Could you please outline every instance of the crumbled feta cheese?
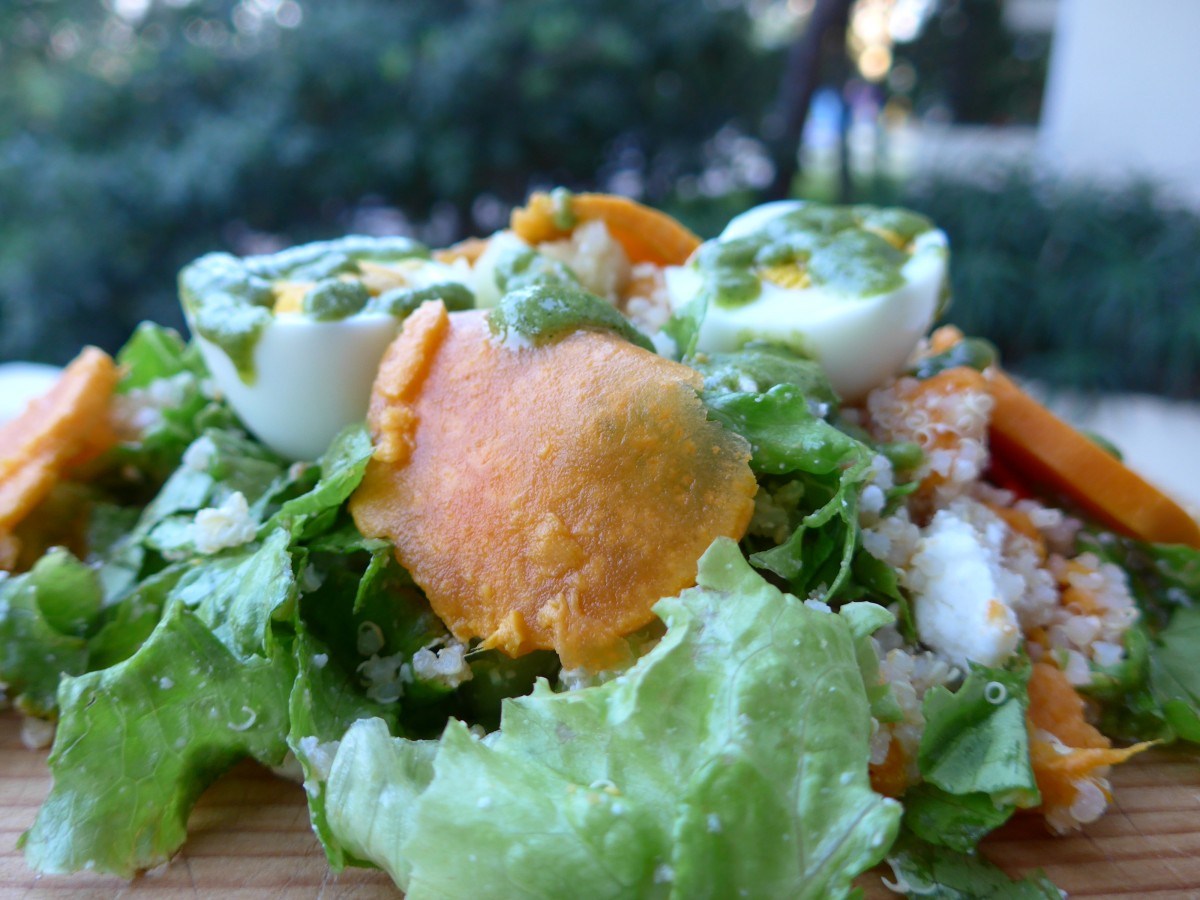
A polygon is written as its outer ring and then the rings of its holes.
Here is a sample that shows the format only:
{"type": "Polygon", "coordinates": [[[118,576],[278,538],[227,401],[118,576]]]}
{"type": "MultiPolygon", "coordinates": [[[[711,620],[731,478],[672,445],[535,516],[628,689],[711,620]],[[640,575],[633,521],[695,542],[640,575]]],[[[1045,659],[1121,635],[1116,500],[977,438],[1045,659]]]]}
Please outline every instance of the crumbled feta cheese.
{"type": "Polygon", "coordinates": [[[407,672],[403,653],[398,653],[389,656],[381,657],[374,655],[359,665],[357,670],[366,689],[367,696],[378,702],[385,703],[396,702],[402,695],[407,672]]]}
{"type": "Polygon", "coordinates": [[[135,388],[113,398],[112,421],[118,433],[127,438],[138,438],[161,424],[163,419],[163,410],[183,405],[187,389],[194,377],[191,373],[183,372],[171,377],[156,379],[143,388],[135,388]]]}
{"type": "Polygon", "coordinates": [[[216,452],[216,446],[206,434],[189,445],[182,458],[182,463],[186,467],[199,472],[207,471],[216,452]]]}
{"type": "Polygon", "coordinates": [[[436,649],[437,644],[433,644],[419,650],[412,658],[412,671],[415,678],[424,681],[438,683],[452,690],[472,678],[472,672],[466,659],[467,647],[459,641],[451,639],[442,649],[436,649]]]}
{"type": "Polygon", "coordinates": [[[969,660],[988,666],[1000,666],[1016,651],[1021,635],[1014,607],[1025,592],[1025,581],[1002,564],[1004,542],[1008,532],[1002,521],[980,504],[967,500],[960,500],[937,513],[920,540],[907,579],[915,595],[914,610],[919,639],[956,666],[965,667],[969,660]]]}
{"type": "Polygon", "coordinates": [[[240,492],[233,492],[220,507],[202,509],[197,512],[192,527],[192,538],[197,551],[202,554],[212,554],[224,549],[242,545],[253,540],[257,532],[257,525],[251,517],[245,496],[240,492]]]}

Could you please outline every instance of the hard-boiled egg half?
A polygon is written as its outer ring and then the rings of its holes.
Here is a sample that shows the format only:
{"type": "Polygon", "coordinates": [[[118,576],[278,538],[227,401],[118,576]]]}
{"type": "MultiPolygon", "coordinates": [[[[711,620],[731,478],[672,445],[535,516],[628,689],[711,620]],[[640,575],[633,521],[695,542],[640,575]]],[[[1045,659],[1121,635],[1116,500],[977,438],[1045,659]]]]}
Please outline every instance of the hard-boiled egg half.
{"type": "Polygon", "coordinates": [[[51,365],[23,362],[0,363],[0,424],[17,417],[24,409],[30,400],[48,391],[54,384],[62,373],[62,369],[51,365]]]}
{"type": "Polygon", "coordinates": [[[759,206],[733,219],[719,238],[702,245],[687,265],[667,270],[666,281],[673,308],[679,312],[694,302],[707,304],[695,349],[710,352],[732,351],[755,339],[784,344],[819,361],[842,399],[855,401],[902,367],[938,314],[947,296],[947,237],[926,218],[904,210],[863,206],[837,207],[799,201],[786,201],[759,206]]]}
{"type": "Polygon", "coordinates": [[[228,254],[210,254],[194,262],[180,274],[180,292],[184,311],[216,386],[246,425],[262,441],[284,457],[307,460],[319,457],[342,428],[364,418],[378,364],[405,316],[427,299],[440,298],[452,309],[473,306],[467,267],[433,261],[424,247],[405,238],[370,238],[354,236],[334,241],[309,244],[269,256],[238,258],[228,254]]]}

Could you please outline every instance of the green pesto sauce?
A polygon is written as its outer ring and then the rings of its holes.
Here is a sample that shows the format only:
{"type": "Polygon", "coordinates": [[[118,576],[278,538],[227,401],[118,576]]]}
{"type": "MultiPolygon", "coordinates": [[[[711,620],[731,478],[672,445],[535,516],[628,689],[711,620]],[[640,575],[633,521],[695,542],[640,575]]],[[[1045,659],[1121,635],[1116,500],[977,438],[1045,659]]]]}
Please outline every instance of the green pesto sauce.
{"type": "Polygon", "coordinates": [[[790,384],[799,388],[808,399],[825,404],[832,410],[838,409],[839,400],[820,364],[813,359],[797,352],[792,348],[769,342],[749,340],[738,351],[722,353],[699,353],[687,361],[704,376],[704,388],[709,391],[765,393],[772,388],[782,384],[790,384]]]}
{"type": "Polygon", "coordinates": [[[655,352],[650,340],[634,327],[611,305],[601,298],[571,285],[540,283],[510,291],[488,315],[488,325],[493,336],[504,342],[516,337],[515,343],[545,344],[580,330],[602,330],[611,332],[644,349],[655,352]]]}
{"type": "Polygon", "coordinates": [[[474,308],[475,300],[471,291],[462,284],[455,282],[448,282],[431,285],[423,288],[395,288],[386,292],[371,300],[367,306],[369,312],[382,312],[400,319],[405,318],[426,302],[432,300],[441,300],[448,311],[460,311],[474,308]]]}
{"type": "Polygon", "coordinates": [[[560,187],[551,191],[550,195],[553,206],[553,213],[552,220],[556,228],[561,231],[571,231],[578,222],[572,206],[573,194],[568,189],[560,187]]]}
{"type": "Polygon", "coordinates": [[[812,284],[849,297],[870,297],[893,290],[904,284],[902,269],[912,255],[908,250],[897,248],[888,238],[898,239],[907,247],[915,237],[933,228],[932,222],[922,216],[901,209],[860,206],[845,207],[809,204],[768,221],[757,232],[725,241],[710,241],[701,247],[694,263],[702,277],[702,292],[709,302],[728,308],[752,303],[761,293],[760,268],[796,264],[805,268],[812,284]]]}
{"type": "MultiPolygon", "coordinates": [[[[274,302],[272,283],[279,281],[323,281],[359,272],[358,263],[366,260],[387,264],[410,258],[429,259],[429,250],[423,245],[408,238],[349,236],[340,239],[301,245],[275,254],[242,258],[226,253],[210,253],[185,267],[179,277],[180,300],[197,333],[223,349],[230,358],[243,381],[251,385],[255,379],[253,356],[261,333],[271,321],[274,302]]],[[[317,304],[333,318],[339,318],[337,304],[318,299],[317,304]]]]}
{"type": "Polygon", "coordinates": [[[304,297],[302,303],[302,312],[317,321],[339,321],[360,312],[367,304],[371,296],[362,282],[333,278],[326,278],[317,282],[304,297]]]}
{"type": "Polygon", "coordinates": [[[966,366],[981,371],[998,362],[998,352],[996,347],[986,340],[977,338],[965,338],[940,353],[921,359],[908,373],[921,380],[925,380],[949,369],[966,366]]]}

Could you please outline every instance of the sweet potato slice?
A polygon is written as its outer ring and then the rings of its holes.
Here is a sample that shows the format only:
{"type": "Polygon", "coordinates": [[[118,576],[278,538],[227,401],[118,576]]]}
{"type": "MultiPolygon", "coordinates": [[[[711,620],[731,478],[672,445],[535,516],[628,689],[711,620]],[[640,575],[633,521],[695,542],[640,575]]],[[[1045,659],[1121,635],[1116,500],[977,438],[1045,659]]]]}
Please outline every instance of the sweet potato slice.
{"type": "Polygon", "coordinates": [[[514,656],[536,649],[556,649],[567,666],[605,667],[617,657],[622,637],[652,621],[651,605],[695,582],[697,559],[716,536],[741,537],[751,517],[756,486],[745,441],[709,421],[696,392],[701,380],[696,372],[603,332],[577,332],[552,343],[518,350],[494,341],[482,312],[447,313],[440,303],[428,303],[408,319],[381,366],[368,415],[377,451],[350,506],[361,532],[393,541],[398,559],[427,594],[436,613],[459,639],[480,638],[514,656]]]}
{"type": "Polygon", "coordinates": [[[109,420],[111,398],[118,378],[118,371],[112,359],[101,350],[89,346],[70,364],[49,392],[33,400],[21,415],[0,427],[0,558],[0,567],[13,562],[15,547],[12,531],[49,493],[67,471],[94,458],[115,444],[116,437],[109,420]]]}
{"type": "MultiPolygon", "coordinates": [[[[614,239],[622,245],[631,263],[652,263],[658,265],[682,265],[701,243],[699,238],[671,216],[624,197],[608,194],[584,193],[570,196],[565,201],[569,206],[569,218],[575,222],[602,221],[614,239]]],[[[536,192],[530,196],[525,207],[514,209],[510,222],[512,230],[526,242],[534,245],[563,238],[573,229],[561,227],[558,201],[549,194],[536,192]]]]}

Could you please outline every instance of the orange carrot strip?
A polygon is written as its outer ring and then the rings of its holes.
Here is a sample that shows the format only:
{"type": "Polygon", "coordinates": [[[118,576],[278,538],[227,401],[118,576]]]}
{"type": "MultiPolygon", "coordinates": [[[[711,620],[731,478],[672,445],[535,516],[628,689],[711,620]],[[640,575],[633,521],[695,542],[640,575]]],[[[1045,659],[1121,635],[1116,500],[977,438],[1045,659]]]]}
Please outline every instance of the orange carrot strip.
{"type": "Polygon", "coordinates": [[[870,784],[873,790],[885,796],[898,800],[905,793],[911,782],[908,771],[908,762],[905,752],[898,739],[894,735],[889,743],[887,755],[883,763],[869,765],[870,784]]]}
{"type": "MultiPolygon", "coordinates": [[[[701,243],[699,238],[671,216],[621,196],[595,193],[584,193],[569,197],[570,214],[576,222],[603,221],[614,239],[620,243],[632,263],[650,262],[659,265],[679,265],[685,262],[701,243]]],[[[549,194],[536,192],[530,196],[525,207],[514,209],[510,221],[512,230],[527,243],[534,244],[564,238],[572,229],[561,229],[556,221],[556,201],[549,194]]]]}
{"type": "Polygon", "coordinates": [[[995,404],[991,422],[991,447],[1005,466],[1050,489],[1065,494],[1105,525],[1143,541],[1184,544],[1200,549],[1200,525],[1185,510],[1084,435],[1046,409],[997,369],[991,369],[987,375],[995,404]]]}
{"type": "MultiPolygon", "coordinates": [[[[1028,718],[1031,763],[1042,799],[1042,810],[1047,813],[1069,810],[1076,799],[1082,781],[1104,777],[1108,767],[1120,763],[1152,746],[1152,741],[1121,749],[1112,748],[1109,739],[1087,722],[1084,715],[1084,701],[1060,669],[1050,664],[1040,662],[1033,665],[1028,688],[1029,703],[1028,718]]],[[[1107,782],[1097,781],[1096,786],[1107,792],[1107,782]]]]}

